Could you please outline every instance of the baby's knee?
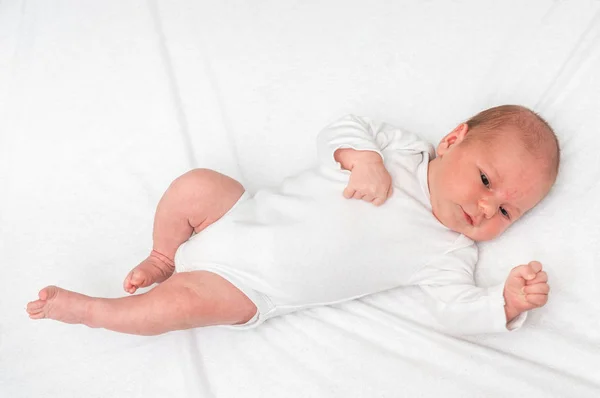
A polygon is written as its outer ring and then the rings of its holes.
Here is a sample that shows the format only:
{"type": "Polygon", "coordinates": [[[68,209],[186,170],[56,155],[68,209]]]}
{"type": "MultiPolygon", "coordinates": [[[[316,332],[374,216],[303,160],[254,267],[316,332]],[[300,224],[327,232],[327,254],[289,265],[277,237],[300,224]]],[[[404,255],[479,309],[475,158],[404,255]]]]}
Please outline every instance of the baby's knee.
{"type": "Polygon", "coordinates": [[[204,194],[215,195],[221,195],[219,196],[230,194],[240,196],[244,191],[242,184],[230,177],[214,170],[203,168],[197,168],[187,172],[175,180],[171,185],[177,189],[184,189],[201,190],[204,194]]]}
{"type": "Polygon", "coordinates": [[[239,191],[243,192],[244,188],[240,182],[226,175],[210,169],[193,169],[181,176],[187,183],[194,185],[201,185],[209,188],[222,190],[239,191]]]}

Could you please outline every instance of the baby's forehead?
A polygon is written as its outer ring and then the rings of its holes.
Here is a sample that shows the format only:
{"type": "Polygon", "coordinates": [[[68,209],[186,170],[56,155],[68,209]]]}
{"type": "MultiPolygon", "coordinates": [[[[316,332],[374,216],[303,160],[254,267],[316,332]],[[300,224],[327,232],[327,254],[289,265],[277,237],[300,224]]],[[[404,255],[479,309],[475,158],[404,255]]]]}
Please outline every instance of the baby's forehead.
{"type": "Polygon", "coordinates": [[[489,146],[477,156],[480,163],[486,164],[494,171],[502,177],[520,180],[520,177],[525,177],[530,175],[534,175],[538,176],[547,166],[547,160],[530,151],[523,145],[518,143],[513,140],[506,140],[501,143],[489,146]]]}
{"type": "Polygon", "coordinates": [[[488,134],[490,143],[495,144],[497,151],[513,151],[525,149],[537,159],[557,165],[559,154],[558,142],[553,132],[539,123],[532,123],[525,125],[517,125],[509,122],[491,129],[488,134]]]}
{"type": "Polygon", "coordinates": [[[557,166],[557,148],[554,142],[541,139],[539,136],[531,137],[515,128],[506,129],[506,128],[497,132],[493,137],[488,146],[492,149],[492,153],[488,155],[496,161],[502,163],[503,167],[508,167],[512,170],[521,170],[521,172],[532,170],[538,173],[542,173],[547,174],[549,179],[555,179],[557,166]]]}
{"type": "Polygon", "coordinates": [[[536,157],[524,148],[520,150],[513,150],[509,147],[502,150],[496,150],[479,158],[480,167],[487,173],[492,180],[492,186],[505,200],[511,201],[524,212],[532,207],[545,196],[554,182],[554,178],[547,171],[547,161],[536,157]]]}

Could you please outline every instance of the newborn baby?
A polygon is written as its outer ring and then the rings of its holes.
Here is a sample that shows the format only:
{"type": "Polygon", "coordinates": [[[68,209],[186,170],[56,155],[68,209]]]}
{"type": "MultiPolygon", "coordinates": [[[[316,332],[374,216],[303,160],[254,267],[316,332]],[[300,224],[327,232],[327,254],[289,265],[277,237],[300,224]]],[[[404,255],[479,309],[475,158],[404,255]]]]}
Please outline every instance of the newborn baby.
{"type": "Polygon", "coordinates": [[[174,180],[161,199],[156,210],[152,253],[126,276],[123,289],[132,295],[139,288],[160,284],[146,293],[115,299],[94,298],[49,285],[39,292],[39,298],[26,307],[31,319],[47,318],[145,336],[209,325],[229,325],[236,328],[253,328],[272,317],[307,308],[338,303],[401,286],[418,285],[427,293],[428,305],[438,320],[452,333],[467,334],[505,331],[520,328],[528,310],[545,305],[549,289],[546,274],[538,261],[512,268],[504,284],[487,288],[475,287],[473,275],[477,257],[476,241],[493,240],[545,197],[556,179],[559,163],[559,144],[549,124],[527,108],[507,105],[486,110],[458,126],[439,142],[436,158],[432,147],[414,135],[392,126],[349,115],[325,128],[318,137],[319,166],[287,179],[276,189],[261,190],[251,197],[238,181],[211,170],[195,169],[174,180]]]}

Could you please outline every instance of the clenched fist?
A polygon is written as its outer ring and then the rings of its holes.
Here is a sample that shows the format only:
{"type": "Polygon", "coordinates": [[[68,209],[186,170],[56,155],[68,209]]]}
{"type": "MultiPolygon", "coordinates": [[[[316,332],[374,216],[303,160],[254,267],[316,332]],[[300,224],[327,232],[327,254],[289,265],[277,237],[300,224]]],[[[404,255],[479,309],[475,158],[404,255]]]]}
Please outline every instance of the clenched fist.
{"type": "Polygon", "coordinates": [[[536,261],[532,261],[525,265],[521,265],[516,267],[511,270],[505,284],[504,290],[505,310],[508,322],[523,312],[545,305],[548,299],[548,294],[550,289],[547,283],[548,279],[546,272],[542,271],[542,264],[536,261]]]}
{"type": "Polygon", "coordinates": [[[364,200],[378,206],[384,203],[392,193],[392,178],[384,165],[381,157],[376,152],[368,151],[357,151],[353,149],[346,148],[335,151],[335,159],[339,161],[343,168],[351,171],[349,182],[343,193],[344,197],[364,200]]]}

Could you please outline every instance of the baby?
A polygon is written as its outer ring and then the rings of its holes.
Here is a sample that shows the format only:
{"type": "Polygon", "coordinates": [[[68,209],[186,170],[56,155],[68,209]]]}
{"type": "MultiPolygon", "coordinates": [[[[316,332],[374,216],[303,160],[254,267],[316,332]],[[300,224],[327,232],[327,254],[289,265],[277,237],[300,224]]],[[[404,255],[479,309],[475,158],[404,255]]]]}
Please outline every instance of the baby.
{"type": "Polygon", "coordinates": [[[457,127],[439,141],[436,158],[432,147],[414,135],[394,127],[350,115],[328,126],[318,137],[319,166],[284,181],[278,189],[261,190],[251,197],[238,181],[212,170],[195,169],[175,179],[161,199],[155,214],[152,253],[126,276],[122,287],[130,294],[158,282],[158,286],[145,293],[116,299],[94,298],[49,285],[39,292],[39,300],[28,303],[27,310],[31,319],[47,318],[132,334],[151,335],[209,325],[228,325],[235,328],[253,328],[272,317],[307,308],[338,303],[401,286],[418,285],[427,293],[427,302],[436,318],[452,333],[467,334],[514,330],[521,326],[528,310],[545,305],[550,290],[541,263],[534,261],[512,268],[504,284],[487,288],[475,287],[473,274],[477,258],[476,242],[494,239],[543,199],[556,179],[559,163],[559,144],[550,126],[531,110],[520,106],[507,105],[485,110],[457,127]]]}

